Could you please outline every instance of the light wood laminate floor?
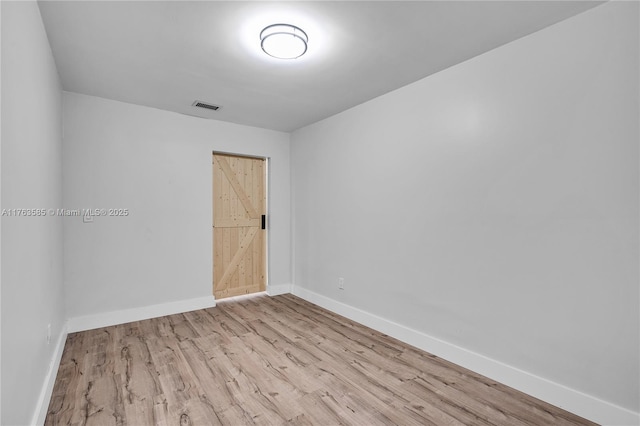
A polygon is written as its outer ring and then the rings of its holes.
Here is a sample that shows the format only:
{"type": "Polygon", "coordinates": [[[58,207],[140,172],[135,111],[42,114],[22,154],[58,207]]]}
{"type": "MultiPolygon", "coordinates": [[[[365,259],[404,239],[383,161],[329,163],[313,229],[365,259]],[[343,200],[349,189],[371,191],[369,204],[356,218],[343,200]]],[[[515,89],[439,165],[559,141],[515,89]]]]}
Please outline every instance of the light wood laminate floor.
{"type": "Polygon", "coordinates": [[[262,295],[250,299],[220,302],[213,308],[71,334],[68,336],[48,411],[45,425],[233,425],[256,424],[339,425],[587,425],[593,423],[337,315],[292,295],[270,297],[262,295]]]}

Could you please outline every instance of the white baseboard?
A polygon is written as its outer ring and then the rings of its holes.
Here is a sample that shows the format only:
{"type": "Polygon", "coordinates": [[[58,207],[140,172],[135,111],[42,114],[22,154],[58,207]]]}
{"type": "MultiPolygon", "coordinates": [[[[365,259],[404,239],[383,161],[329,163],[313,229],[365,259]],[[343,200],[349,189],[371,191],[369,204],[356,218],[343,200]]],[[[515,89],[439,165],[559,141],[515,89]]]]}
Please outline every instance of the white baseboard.
{"type": "Polygon", "coordinates": [[[280,284],[278,285],[268,285],[267,288],[266,293],[270,296],[275,296],[283,294],[287,294],[292,292],[292,285],[290,284],[280,284]]]}
{"type": "Polygon", "coordinates": [[[66,323],[63,327],[57,340],[55,349],[43,384],[31,422],[32,425],[44,425],[45,420],[55,381],[61,360],[68,332],[67,331],[67,327],[66,323]]]}
{"type": "Polygon", "coordinates": [[[292,290],[293,294],[310,302],[388,335],[454,363],[573,413],[603,425],[614,426],[627,426],[640,425],[640,414],[543,378],[423,333],[303,288],[296,285],[292,290]]]}
{"type": "Polygon", "coordinates": [[[69,333],[88,330],[158,317],[201,309],[215,307],[216,303],[213,296],[207,296],[203,297],[167,303],[117,311],[106,312],[97,314],[71,318],[68,320],[67,329],[69,333]]]}

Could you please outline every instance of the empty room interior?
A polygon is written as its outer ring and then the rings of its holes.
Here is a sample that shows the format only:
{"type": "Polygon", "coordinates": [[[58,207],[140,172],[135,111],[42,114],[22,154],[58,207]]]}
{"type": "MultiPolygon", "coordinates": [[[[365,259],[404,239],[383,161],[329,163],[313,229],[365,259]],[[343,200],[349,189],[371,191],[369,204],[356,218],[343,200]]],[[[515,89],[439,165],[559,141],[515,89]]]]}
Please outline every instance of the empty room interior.
{"type": "Polygon", "coordinates": [[[640,425],[640,301],[639,200],[640,90],[639,3],[635,1],[52,1],[0,1],[1,35],[1,291],[0,424],[5,425],[79,424],[522,425],[579,424],[640,425]]]}

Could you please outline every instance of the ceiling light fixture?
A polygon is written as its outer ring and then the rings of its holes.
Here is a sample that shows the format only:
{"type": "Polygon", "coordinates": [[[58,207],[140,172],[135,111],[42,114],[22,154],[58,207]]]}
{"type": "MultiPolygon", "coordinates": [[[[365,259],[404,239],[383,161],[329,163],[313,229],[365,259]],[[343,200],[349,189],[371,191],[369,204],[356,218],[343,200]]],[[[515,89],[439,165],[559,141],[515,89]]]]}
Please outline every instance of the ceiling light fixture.
{"type": "Polygon", "coordinates": [[[303,55],[307,50],[308,36],[303,30],[293,25],[287,24],[274,24],[264,28],[260,34],[261,46],[264,52],[273,57],[280,59],[295,59],[303,55]]]}

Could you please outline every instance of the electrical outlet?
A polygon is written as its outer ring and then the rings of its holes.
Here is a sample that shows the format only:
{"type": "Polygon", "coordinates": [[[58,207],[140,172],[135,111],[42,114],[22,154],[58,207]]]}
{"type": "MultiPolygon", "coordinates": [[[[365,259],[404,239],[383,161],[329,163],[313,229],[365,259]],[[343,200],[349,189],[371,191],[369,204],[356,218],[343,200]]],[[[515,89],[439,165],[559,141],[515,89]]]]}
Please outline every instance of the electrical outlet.
{"type": "Polygon", "coordinates": [[[338,280],[338,288],[342,290],[344,290],[344,279],[343,277],[339,277],[338,280]]]}
{"type": "Polygon", "coordinates": [[[47,344],[50,344],[51,340],[51,324],[48,324],[47,327],[47,344]]]}

